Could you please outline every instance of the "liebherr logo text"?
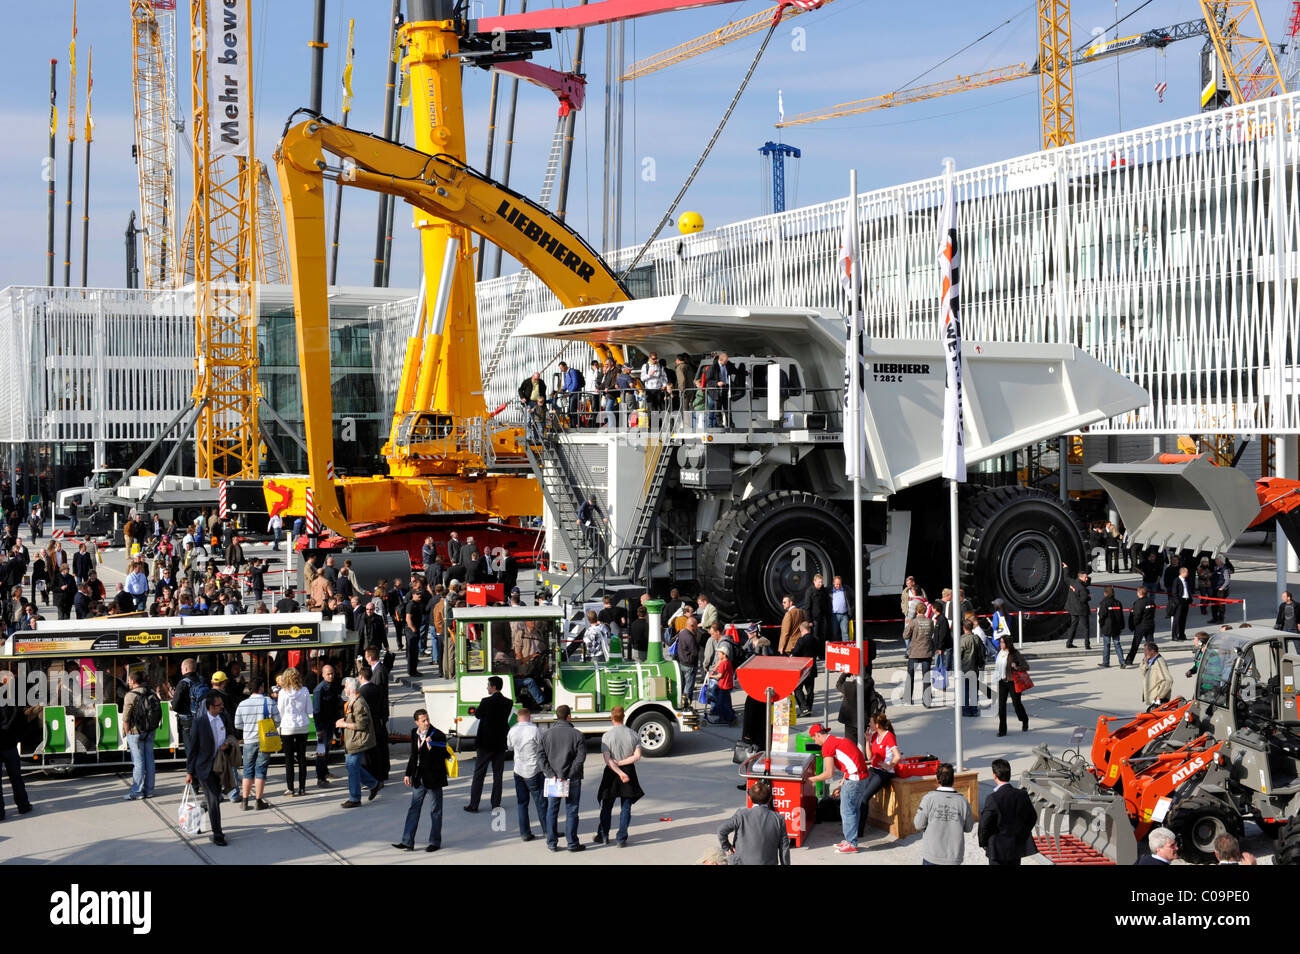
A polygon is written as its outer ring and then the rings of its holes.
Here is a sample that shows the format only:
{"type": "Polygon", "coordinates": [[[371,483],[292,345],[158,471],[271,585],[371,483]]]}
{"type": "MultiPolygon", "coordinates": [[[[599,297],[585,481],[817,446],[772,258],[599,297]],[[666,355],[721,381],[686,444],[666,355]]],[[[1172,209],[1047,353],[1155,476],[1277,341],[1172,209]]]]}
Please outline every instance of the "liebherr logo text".
{"type": "Polygon", "coordinates": [[[1176,785],[1180,783],[1205,766],[1205,762],[1203,758],[1197,757],[1194,761],[1174,772],[1171,781],[1176,785]]]}
{"type": "Polygon", "coordinates": [[[129,926],[136,935],[150,934],[151,929],[152,894],[149,890],[117,891],[105,891],[81,890],[79,884],[73,883],[68,891],[56,891],[50,897],[50,924],[58,926],[129,926]]]}
{"type": "Polygon", "coordinates": [[[559,322],[560,326],[565,326],[577,324],[593,324],[616,320],[623,310],[623,306],[618,305],[568,312],[564,314],[559,322]]]}
{"type": "Polygon", "coordinates": [[[1151,739],[1163,733],[1163,732],[1177,723],[1178,719],[1178,715],[1169,715],[1150,728],[1148,731],[1148,739],[1151,739]]]}
{"type": "Polygon", "coordinates": [[[508,200],[502,200],[497,213],[504,218],[528,239],[533,241],[564,266],[568,268],[585,282],[589,282],[595,271],[594,266],[586,262],[575,251],[571,250],[546,230],[543,226],[512,206],[508,200]]]}
{"type": "Polygon", "coordinates": [[[930,374],[930,366],[926,364],[879,363],[878,363],[873,363],[872,372],[876,374],[930,374]]]}

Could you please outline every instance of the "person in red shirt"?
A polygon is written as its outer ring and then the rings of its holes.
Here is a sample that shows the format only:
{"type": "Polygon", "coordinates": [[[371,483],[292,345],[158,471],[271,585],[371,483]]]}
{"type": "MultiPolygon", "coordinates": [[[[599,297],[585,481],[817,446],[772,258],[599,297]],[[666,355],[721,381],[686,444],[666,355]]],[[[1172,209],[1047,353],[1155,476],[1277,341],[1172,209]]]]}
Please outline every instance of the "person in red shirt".
{"type": "Polygon", "coordinates": [[[728,651],[718,651],[714,667],[709,672],[706,679],[717,680],[711,690],[713,705],[710,716],[706,721],[712,721],[724,725],[733,725],[736,719],[731,700],[731,694],[735,687],[735,670],[728,651]]]}
{"type": "Polygon", "coordinates": [[[892,724],[884,712],[878,712],[871,718],[871,732],[868,742],[868,753],[870,760],[870,773],[865,784],[862,798],[865,805],[869,803],[870,799],[893,780],[897,764],[902,759],[892,724]]]}
{"type": "Polygon", "coordinates": [[[843,838],[835,847],[836,853],[858,853],[858,847],[860,812],[870,770],[862,750],[851,740],[831,735],[821,723],[812,725],[810,733],[815,743],[820,746],[823,763],[823,772],[812,779],[813,782],[830,781],[838,768],[844,780],[831,794],[839,796],[843,838]]]}

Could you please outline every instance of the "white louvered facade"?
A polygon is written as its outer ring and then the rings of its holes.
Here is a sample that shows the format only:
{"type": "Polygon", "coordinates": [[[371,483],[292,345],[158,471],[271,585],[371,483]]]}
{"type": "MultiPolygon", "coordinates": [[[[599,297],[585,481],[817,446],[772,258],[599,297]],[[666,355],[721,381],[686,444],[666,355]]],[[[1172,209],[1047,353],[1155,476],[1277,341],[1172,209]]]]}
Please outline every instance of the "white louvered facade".
{"type": "MultiPolygon", "coordinates": [[[[1091,433],[1300,433],[1300,406],[1297,402],[1297,201],[1297,144],[1300,140],[1300,95],[1294,94],[957,172],[958,221],[963,247],[963,306],[966,339],[1075,343],[1149,390],[1152,406],[1091,429],[1091,433]]],[[[682,293],[704,301],[846,308],[834,271],[847,198],[654,243],[634,275],[633,295],[682,293]]],[[[870,335],[924,337],[938,334],[936,232],[942,181],[938,176],[858,196],[870,335]]],[[[487,392],[489,407],[501,403],[530,371],[546,364],[552,354],[531,342],[512,344],[487,392]]],[[[486,346],[500,335],[513,275],[479,284],[480,341],[486,346]]],[[[558,301],[530,275],[523,312],[558,308],[558,301]]],[[[635,248],[611,256],[615,268],[631,260],[635,248]]]]}
{"type": "MultiPolygon", "coordinates": [[[[964,309],[966,339],[1075,343],[1148,389],[1150,407],[1091,429],[1091,434],[1300,433],[1297,369],[1300,93],[957,172],[964,309]]],[[[170,292],[13,287],[0,291],[0,352],[9,361],[0,379],[0,444],[42,441],[148,441],[188,402],[194,374],[192,304],[170,292]]],[[[837,200],[654,243],[628,283],[635,297],[682,293],[703,301],[845,308],[834,267],[847,200],[837,200]]],[[[936,177],[858,195],[870,334],[922,338],[937,334],[936,226],[941,180],[936,177]]],[[[380,289],[336,289],[330,307],[369,318],[378,415],[391,415],[415,301],[380,289]]],[[[522,379],[560,357],[552,342],[512,340],[484,394],[489,410],[509,400],[522,379]]],[[[485,357],[502,335],[515,275],[478,284],[480,351],[485,357]]],[[[264,321],[292,316],[287,286],[269,287],[259,294],[264,321]]],[[[556,300],[535,277],[527,277],[522,313],[559,307],[556,300]]],[[[587,370],[585,349],[571,345],[565,357],[587,370]]],[[[616,270],[636,249],[623,249],[611,258],[616,270]]]]}

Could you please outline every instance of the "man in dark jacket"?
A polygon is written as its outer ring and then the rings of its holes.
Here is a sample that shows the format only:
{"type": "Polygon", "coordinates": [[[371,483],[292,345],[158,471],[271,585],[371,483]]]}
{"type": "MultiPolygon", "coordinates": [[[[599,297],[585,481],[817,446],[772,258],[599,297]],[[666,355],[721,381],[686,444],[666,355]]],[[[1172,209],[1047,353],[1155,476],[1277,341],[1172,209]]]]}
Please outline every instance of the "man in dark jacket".
{"type": "MultiPolygon", "coordinates": [[[[558,785],[567,782],[568,792],[563,798],[566,806],[566,843],[569,851],[581,851],[585,849],[578,838],[579,808],[585,756],[585,737],[569,721],[571,709],[566,705],[560,705],[555,709],[556,721],[542,736],[542,769],[547,784],[558,785]]],[[[558,821],[561,796],[548,796],[545,832],[548,848],[552,851],[559,851],[558,838],[558,821]]]]}
{"type": "Polygon", "coordinates": [[[392,845],[399,850],[412,852],[421,809],[426,796],[431,798],[430,820],[431,826],[426,852],[438,851],[441,841],[443,805],[443,789],[447,783],[446,759],[448,755],[446,734],[432,726],[426,710],[420,709],[414,713],[415,725],[411,735],[411,750],[404,776],[404,785],[413,791],[401,841],[392,845]]]}
{"type": "MultiPolygon", "coordinates": [[[[383,785],[390,770],[388,750],[387,728],[388,712],[386,687],[378,684],[373,666],[364,661],[358,668],[358,676],[361,681],[358,692],[359,697],[365,701],[373,723],[374,744],[365,750],[364,768],[383,785]]],[[[384,675],[381,667],[378,677],[382,679],[384,675]]]]}
{"type": "Polygon", "coordinates": [[[493,809],[500,807],[502,795],[502,776],[504,768],[507,734],[514,701],[502,693],[503,681],[499,676],[490,676],[487,681],[489,694],[481,700],[473,713],[478,721],[476,740],[475,767],[471,787],[469,804],[463,810],[472,813],[477,812],[487,772],[489,767],[494,771],[490,803],[493,809]]]}
{"type": "Polygon", "coordinates": [[[1289,633],[1295,633],[1299,631],[1298,624],[1300,620],[1300,609],[1294,601],[1292,594],[1289,590],[1282,593],[1282,601],[1279,606],[1274,628],[1289,633]]]}
{"type": "MultiPolygon", "coordinates": [[[[19,814],[28,814],[32,809],[21,773],[21,764],[18,748],[26,721],[24,709],[18,702],[17,695],[18,689],[13,673],[0,670],[0,698],[5,698],[4,704],[0,706],[0,761],[9,780],[19,814]]],[[[0,820],[4,817],[5,811],[2,787],[0,790],[0,820]]]]}
{"type": "Polygon", "coordinates": [[[1184,566],[1179,569],[1168,590],[1169,612],[1172,619],[1171,626],[1171,640],[1184,642],[1187,638],[1185,630],[1187,617],[1194,593],[1194,585],[1188,574],[1188,568],[1184,566]]]}
{"type": "Polygon", "coordinates": [[[317,787],[325,787],[329,785],[328,759],[330,746],[335,734],[335,724],[342,715],[342,701],[341,688],[335,669],[332,665],[326,664],[321,667],[321,679],[313,693],[313,706],[317,731],[316,773],[317,779],[317,787]]]}
{"type": "Polygon", "coordinates": [[[991,766],[997,784],[994,791],[986,800],[981,811],[978,828],[978,844],[986,850],[990,865],[1020,865],[1025,853],[1033,853],[1031,837],[1037,817],[1032,801],[1025,791],[1010,784],[1010,765],[1005,759],[995,759],[991,766]]]}
{"type": "Polygon", "coordinates": [[[1131,605],[1129,613],[1129,626],[1133,633],[1132,641],[1124,663],[1128,666],[1133,666],[1138,648],[1149,640],[1154,641],[1156,622],[1157,604],[1146,586],[1140,586],[1137,590],[1137,597],[1131,605]]]}
{"type": "Polygon", "coordinates": [[[529,378],[524,380],[518,388],[519,397],[524,404],[531,407],[539,400],[546,401],[547,389],[540,372],[534,372],[529,378]]]}
{"type": "Polygon", "coordinates": [[[72,569],[75,579],[78,584],[85,582],[93,568],[93,560],[84,543],[80,543],[77,553],[72,556],[72,569]]]}
{"type": "Polygon", "coordinates": [[[689,707],[694,699],[696,676],[700,650],[699,641],[700,636],[695,618],[692,614],[687,619],[687,623],[678,633],[675,641],[676,649],[676,659],[682,672],[682,704],[689,707]]]}
{"type": "Polygon", "coordinates": [[[61,620],[69,619],[72,613],[77,592],[77,585],[73,576],[65,569],[62,573],[56,572],[52,574],[51,587],[54,591],[58,617],[61,620]]]}
{"type": "Polygon", "coordinates": [[[813,587],[808,594],[807,616],[813,625],[813,632],[819,645],[818,658],[824,658],[826,644],[831,638],[833,617],[830,590],[825,585],[824,577],[820,574],[816,574],[813,579],[813,587]]]}
{"type": "Polygon", "coordinates": [[[217,752],[224,749],[228,751],[231,745],[226,725],[222,717],[224,703],[222,695],[210,692],[203,700],[203,711],[194,717],[193,724],[187,743],[186,784],[200,786],[204,794],[206,810],[205,825],[211,832],[213,845],[223,846],[227,843],[222,831],[220,813],[222,798],[220,779],[213,766],[217,752]]]}
{"type": "Polygon", "coordinates": [[[1086,649],[1090,649],[1089,609],[1090,595],[1088,584],[1088,572],[1081,568],[1074,579],[1070,581],[1066,607],[1069,614],[1066,648],[1073,648],[1076,637],[1082,633],[1086,649]]]}
{"type": "Polygon", "coordinates": [[[1106,585],[1103,598],[1098,610],[1103,652],[1103,661],[1097,665],[1104,668],[1109,668],[1112,643],[1121,669],[1128,668],[1121,647],[1121,636],[1124,626],[1124,614],[1122,604],[1115,598],[1113,586],[1106,585]]]}
{"type": "Polygon", "coordinates": [[[364,614],[357,620],[358,641],[364,649],[372,647],[381,651],[387,648],[387,624],[383,617],[376,614],[373,601],[366,603],[364,614]]]}

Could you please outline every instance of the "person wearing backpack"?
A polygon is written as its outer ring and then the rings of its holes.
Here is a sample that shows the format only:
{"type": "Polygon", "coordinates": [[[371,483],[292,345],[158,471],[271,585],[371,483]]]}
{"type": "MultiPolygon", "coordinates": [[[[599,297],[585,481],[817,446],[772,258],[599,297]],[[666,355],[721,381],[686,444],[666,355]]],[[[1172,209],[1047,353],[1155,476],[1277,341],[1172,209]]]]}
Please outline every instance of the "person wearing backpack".
{"type": "Polygon", "coordinates": [[[963,698],[961,709],[963,717],[977,717],[979,713],[977,697],[979,679],[985,664],[985,652],[982,640],[975,634],[973,622],[968,619],[963,622],[963,630],[960,642],[960,656],[963,698]]]}
{"type": "Polygon", "coordinates": [[[192,696],[201,683],[194,659],[187,657],[180,662],[181,677],[172,694],[172,710],[177,714],[178,728],[181,739],[188,743],[192,721],[192,713],[196,711],[192,696]]]}
{"type": "Polygon", "coordinates": [[[133,670],[128,675],[129,690],[125,696],[123,708],[123,721],[125,728],[125,736],[132,763],[132,785],[124,800],[147,799],[153,797],[155,782],[154,737],[162,719],[161,704],[158,697],[147,684],[141,672],[133,670]]]}

